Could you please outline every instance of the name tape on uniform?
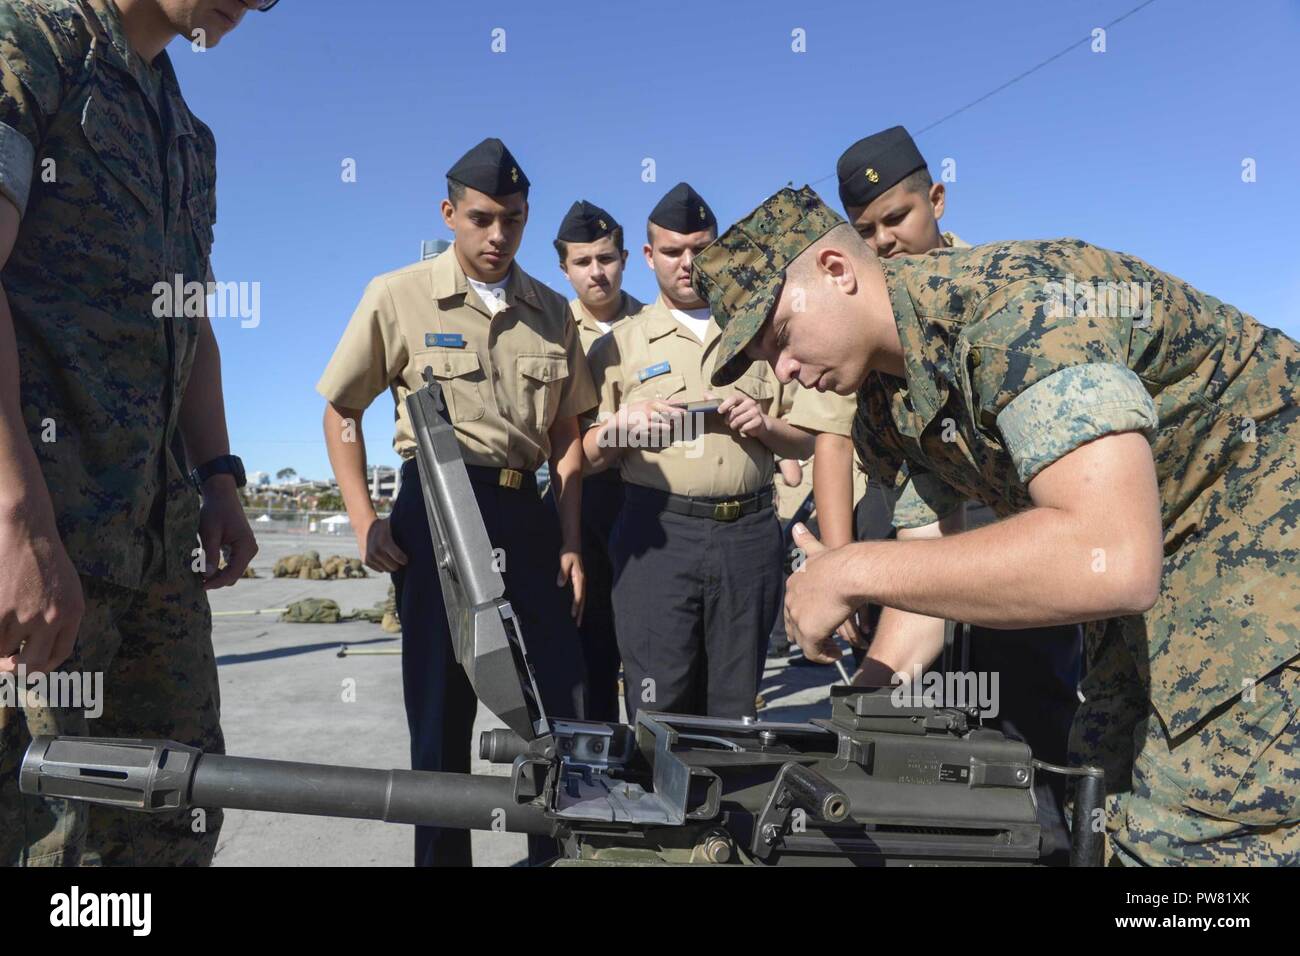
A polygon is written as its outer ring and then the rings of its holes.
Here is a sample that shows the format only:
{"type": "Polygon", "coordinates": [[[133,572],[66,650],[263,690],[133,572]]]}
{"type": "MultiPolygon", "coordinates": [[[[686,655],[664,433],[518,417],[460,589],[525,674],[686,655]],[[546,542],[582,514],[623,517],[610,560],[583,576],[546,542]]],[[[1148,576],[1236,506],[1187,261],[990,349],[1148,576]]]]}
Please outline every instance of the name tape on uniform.
{"type": "Polygon", "coordinates": [[[637,374],[639,381],[643,382],[647,380],[670,372],[671,369],[669,361],[664,361],[639,370],[637,374]]]}
{"type": "Polygon", "coordinates": [[[426,333],[425,338],[425,347],[465,348],[465,340],[462,334],[456,333],[426,333]]]}

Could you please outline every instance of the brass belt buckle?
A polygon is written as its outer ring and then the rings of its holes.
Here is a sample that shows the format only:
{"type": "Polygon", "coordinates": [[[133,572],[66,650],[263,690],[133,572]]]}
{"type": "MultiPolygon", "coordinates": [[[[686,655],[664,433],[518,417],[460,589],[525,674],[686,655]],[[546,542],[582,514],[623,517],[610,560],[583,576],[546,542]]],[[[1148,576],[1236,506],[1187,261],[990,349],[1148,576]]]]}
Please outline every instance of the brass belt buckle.
{"type": "Polygon", "coordinates": [[[499,485],[513,490],[517,490],[521,487],[523,479],[523,472],[509,468],[500,470],[499,477],[499,485]]]}
{"type": "Polygon", "coordinates": [[[716,504],[714,508],[713,519],[720,521],[735,521],[741,514],[741,505],[739,501],[729,501],[716,504]]]}

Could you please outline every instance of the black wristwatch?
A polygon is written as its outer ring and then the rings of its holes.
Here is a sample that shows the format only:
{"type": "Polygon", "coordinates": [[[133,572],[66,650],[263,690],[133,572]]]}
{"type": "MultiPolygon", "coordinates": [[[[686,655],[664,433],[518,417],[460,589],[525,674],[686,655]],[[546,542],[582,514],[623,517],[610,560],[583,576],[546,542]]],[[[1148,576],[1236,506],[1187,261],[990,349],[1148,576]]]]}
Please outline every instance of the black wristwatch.
{"type": "Polygon", "coordinates": [[[234,477],[237,489],[246,486],[246,477],[243,463],[239,457],[232,455],[224,455],[212,459],[194,469],[191,473],[190,478],[196,488],[202,490],[203,482],[214,475],[229,474],[234,477]]]}

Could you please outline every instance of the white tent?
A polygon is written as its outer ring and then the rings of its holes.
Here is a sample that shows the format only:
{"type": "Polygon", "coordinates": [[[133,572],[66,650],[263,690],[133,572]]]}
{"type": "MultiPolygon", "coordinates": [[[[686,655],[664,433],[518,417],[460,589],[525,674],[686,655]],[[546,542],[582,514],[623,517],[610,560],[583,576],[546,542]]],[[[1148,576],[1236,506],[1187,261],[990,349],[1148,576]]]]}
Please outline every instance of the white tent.
{"type": "Polygon", "coordinates": [[[345,515],[335,515],[321,520],[320,524],[327,533],[337,534],[342,532],[346,526],[350,525],[350,519],[345,515]]]}

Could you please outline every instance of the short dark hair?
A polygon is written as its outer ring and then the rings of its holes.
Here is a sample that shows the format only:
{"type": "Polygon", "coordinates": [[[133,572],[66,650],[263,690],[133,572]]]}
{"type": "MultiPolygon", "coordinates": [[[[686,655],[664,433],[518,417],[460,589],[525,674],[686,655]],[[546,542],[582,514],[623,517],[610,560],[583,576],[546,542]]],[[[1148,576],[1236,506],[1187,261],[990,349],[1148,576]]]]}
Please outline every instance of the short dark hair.
{"type": "MultiPolygon", "coordinates": [[[[652,232],[652,227],[658,225],[651,220],[647,220],[646,231],[646,238],[647,244],[653,247],[654,243],[652,232]]],[[[717,226],[715,225],[709,228],[712,239],[716,240],[718,236],[717,226]]]]}
{"type": "MultiPolygon", "coordinates": [[[[614,228],[608,235],[620,255],[624,252],[623,229],[620,225],[614,228]]],[[[555,239],[553,244],[559,257],[561,268],[565,265],[567,259],[568,243],[563,240],[555,239]]]]}
{"type": "Polygon", "coordinates": [[[933,184],[932,178],[927,168],[923,166],[900,181],[906,191],[927,195],[933,184]]]}
{"type": "MultiPolygon", "coordinates": [[[[455,180],[449,178],[446,180],[447,186],[447,197],[454,207],[464,198],[467,186],[455,180]]],[[[528,189],[521,190],[525,203],[528,198],[528,189]]]]}

